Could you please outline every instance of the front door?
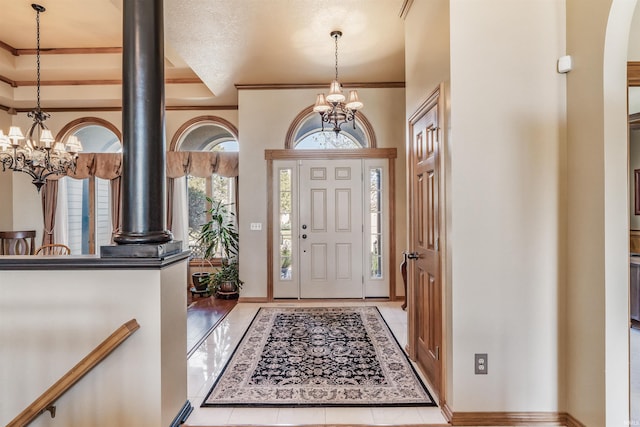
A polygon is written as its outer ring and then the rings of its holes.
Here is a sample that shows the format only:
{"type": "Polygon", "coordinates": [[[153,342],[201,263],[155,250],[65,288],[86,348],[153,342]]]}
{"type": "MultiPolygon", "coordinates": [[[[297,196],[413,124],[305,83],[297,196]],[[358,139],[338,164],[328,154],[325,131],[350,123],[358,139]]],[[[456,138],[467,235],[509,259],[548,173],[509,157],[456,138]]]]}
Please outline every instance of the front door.
{"type": "Polygon", "coordinates": [[[439,195],[439,149],[438,108],[437,97],[431,104],[427,104],[410,122],[411,139],[411,245],[413,262],[410,294],[412,298],[409,302],[411,327],[415,358],[427,377],[436,395],[440,394],[441,374],[441,364],[440,351],[442,343],[441,290],[439,241],[440,235],[439,220],[440,216],[439,195]]]}
{"type": "Polygon", "coordinates": [[[357,160],[301,160],[299,172],[299,239],[298,246],[300,265],[300,298],[363,298],[363,239],[362,160],[357,160]]]}

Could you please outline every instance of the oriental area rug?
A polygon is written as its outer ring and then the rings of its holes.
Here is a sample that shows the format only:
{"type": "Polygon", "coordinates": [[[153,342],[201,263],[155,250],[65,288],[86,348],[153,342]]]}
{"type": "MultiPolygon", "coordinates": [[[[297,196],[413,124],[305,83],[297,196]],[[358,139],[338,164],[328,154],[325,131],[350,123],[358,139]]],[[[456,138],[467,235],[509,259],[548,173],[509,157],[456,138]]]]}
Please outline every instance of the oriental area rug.
{"type": "Polygon", "coordinates": [[[431,396],[407,358],[376,307],[268,307],[263,307],[258,312],[203,403],[204,407],[220,406],[285,407],[335,406],[436,406],[431,396]]]}

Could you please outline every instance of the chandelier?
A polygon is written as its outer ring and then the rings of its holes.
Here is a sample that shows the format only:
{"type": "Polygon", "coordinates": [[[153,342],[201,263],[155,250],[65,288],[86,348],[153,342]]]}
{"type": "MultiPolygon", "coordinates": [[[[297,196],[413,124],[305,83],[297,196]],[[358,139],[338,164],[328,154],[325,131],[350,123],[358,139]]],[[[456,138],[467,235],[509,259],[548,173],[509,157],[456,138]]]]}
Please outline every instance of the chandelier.
{"type": "Polygon", "coordinates": [[[41,110],[40,103],[40,14],[46,10],[42,5],[32,4],[32,8],[36,11],[37,43],[36,55],[37,71],[37,107],[26,115],[34,120],[25,136],[18,126],[11,126],[7,136],[0,129],[0,161],[3,171],[8,170],[27,173],[32,177],[32,182],[39,192],[41,188],[45,183],[48,176],[56,174],[63,175],[69,170],[75,172],[77,161],[78,153],[82,151],[82,145],[76,136],[69,136],[65,144],[55,140],[51,132],[44,123],[51,115],[41,110]]]}
{"type": "Polygon", "coordinates": [[[350,90],[347,103],[345,104],[346,99],[342,91],[342,87],[338,80],[338,40],[342,35],[342,31],[331,31],[330,36],[334,39],[335,45],[335,77],[330,86],[330,90],[328,95],[318,94],[316,100],[313,111],[319,113],[321,117],[323,132],[325,123],[327,123],[333,126],[333,130],[337,135],[341,130],[341,126],[346,123],[352,122],[355,130],[355,120],[357,111],[363,107],[363,103],[359,99],[358,94],[356,90],[350,90]]]}

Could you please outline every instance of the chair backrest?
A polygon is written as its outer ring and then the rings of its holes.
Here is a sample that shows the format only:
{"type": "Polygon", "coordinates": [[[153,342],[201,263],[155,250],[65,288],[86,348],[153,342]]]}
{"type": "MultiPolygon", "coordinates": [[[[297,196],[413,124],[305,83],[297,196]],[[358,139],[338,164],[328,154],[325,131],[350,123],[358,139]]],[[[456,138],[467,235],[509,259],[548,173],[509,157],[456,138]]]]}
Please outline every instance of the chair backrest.
{"type": "Polygon", "coordinates": [[[69,247],[63,244],[48,244],[40,246],[35,252],[35,255],[70,255],[71,251],[69,247]]]}
{"type": "Polygon", "coordinates": [[[34,255],[35,243],[36,230],[29,230],[27,231],[0,231],[0,255],[34,255]]]}

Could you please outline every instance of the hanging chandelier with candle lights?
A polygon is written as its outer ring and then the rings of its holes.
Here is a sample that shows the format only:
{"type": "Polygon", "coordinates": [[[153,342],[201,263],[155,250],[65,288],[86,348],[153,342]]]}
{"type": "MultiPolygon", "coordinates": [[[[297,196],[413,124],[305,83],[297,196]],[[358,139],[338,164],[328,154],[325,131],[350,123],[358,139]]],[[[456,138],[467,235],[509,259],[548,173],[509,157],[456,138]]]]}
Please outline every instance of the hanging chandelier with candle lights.
{"type": "Polygon", "coordinates": [[[37,99],[36,108],[27,114],[33,121],[25,136],[18,126],[11,126],[7,136],[0,129],[0,161],[3,171],[7,170],[28,173],[32,178],[32,182],[37,188],[38,192],[45,183],[48,176],[56,174],[63,175],[70,170],[75,172],[77,163],[78,153],[82,151],[82,145],[76,136],[68,136],[66,143],[56,141],[51,132],[44,123],[51,115],[41,110],[40,102],[40,14],[46,10],[42,5],[32,4],[32,8],[36,11],[36,25],[37,43],[36,54],[37,76],[37,99]]]}
{"type": "Polygon", "coordinates": [[[331,31],[330,36],[334,39],[335,45],[335,77],[330,86],[330,90],[328,95],[318,94],[316,100],[313,111],[319,113],[321,117],[323,132],[325,123],[331,125],[336,135],[341,131],[341,126],[346,123],[352,122],[355,130],[355,122],[357,111],[361,109],[364,105],[359,99],[358,94],[356,90],[349,90],[348,100],[344,95],[342,91],[342,86],[338,80],[338,40],[342,35],[342,31],[331,31]]]}

